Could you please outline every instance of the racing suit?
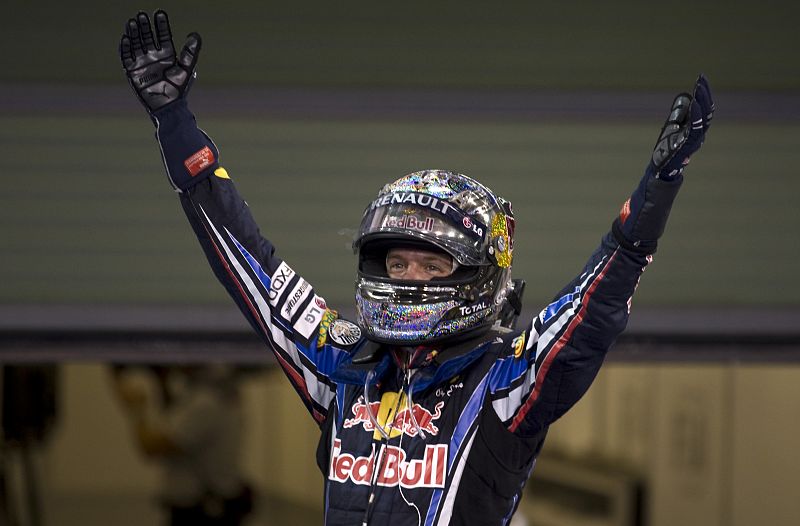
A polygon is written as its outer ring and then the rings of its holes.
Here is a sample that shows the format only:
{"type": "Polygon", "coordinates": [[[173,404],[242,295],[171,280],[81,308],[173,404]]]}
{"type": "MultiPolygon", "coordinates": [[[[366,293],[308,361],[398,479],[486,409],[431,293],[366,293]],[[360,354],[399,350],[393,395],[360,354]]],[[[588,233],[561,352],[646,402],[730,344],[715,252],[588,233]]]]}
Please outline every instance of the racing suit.
{"type": "Polygon", "coordinates": [[[642,180],[581,272],[522,330],[493,329],[462,342],[410,349],[382,346],[364,338],[358,325],[338,317],[311,285],[275,254],[274,246],[262,236],[250,212],[219,160],[217,146],[198,128],[185,100],[195,73],[202,38],[192,32],[180,53],[175,52],[166,12],[156,11],[153,25],[143,11],[128,21],[118,49],[129,83],[153,120],[167,173],[214,272],[256,332],[272,351],[322,433],[316,457],[324,478],[326,525],[504,525],[510,521],[551,424],[572,407],[589,388],[614,340],[626,326],[631,297],[663,231],[690,155],[701,146],[715,110],[706,78],[699,76],[693,95],[681,94],[675,99],[642,180]]]}
{"type": "MultiPolygon", "coordinates": [[[[339,318],[314,288],[275,254],[273,245],[261,236],[249,210],[225,170],[215,164],[212,175],[179,194],[182,205],[216,275],[255,330],[274,353],[281,367],[322,431],[316,459],[325,478],[326,525],[379,524],[406,525],[496,525],[509,523],[551,423],[565,413],[587,391],[612,343],[627,323],[630,298],[655,246],[641,248],[626,239],[618,226],[606,235],[583,269],[524,330],[496,330],[454,346],[424,350],[425,358],[406,368],[391,349],[382,349],[363,338],[357,325],[339,318]]],[[[663,222],[681,179],[659,182],[670,198],[665,209],[649,216],[663,222]]]]}

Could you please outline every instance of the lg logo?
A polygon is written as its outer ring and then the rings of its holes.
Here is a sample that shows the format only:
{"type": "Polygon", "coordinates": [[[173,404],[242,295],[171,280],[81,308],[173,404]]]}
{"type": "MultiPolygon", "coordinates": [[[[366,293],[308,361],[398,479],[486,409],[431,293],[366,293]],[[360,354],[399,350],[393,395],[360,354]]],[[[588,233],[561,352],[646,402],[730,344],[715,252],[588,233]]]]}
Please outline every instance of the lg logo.
{"type": "Polygon", "coordinates": [[[472,221],[470,217],[464,216],[462,223],[464,227],[470,230],[474,233],[479,236],[483,236],[483,228],[479,226],[472,221]]]}

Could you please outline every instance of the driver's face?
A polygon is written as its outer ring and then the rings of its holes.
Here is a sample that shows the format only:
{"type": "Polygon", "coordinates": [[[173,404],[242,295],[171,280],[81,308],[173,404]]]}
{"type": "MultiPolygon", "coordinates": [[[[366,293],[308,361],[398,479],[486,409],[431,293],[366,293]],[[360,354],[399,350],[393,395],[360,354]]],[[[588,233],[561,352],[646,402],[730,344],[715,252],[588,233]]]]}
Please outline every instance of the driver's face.
{"type": "Polygon", "coordinates": [[[393,248],[387,253],[386,262],[386,268],[389,277],[394,279],[427,281],[436,277],[447,277],[453,273],[453,262],[450,256],[442,253],[410,248],[393,248]]]}

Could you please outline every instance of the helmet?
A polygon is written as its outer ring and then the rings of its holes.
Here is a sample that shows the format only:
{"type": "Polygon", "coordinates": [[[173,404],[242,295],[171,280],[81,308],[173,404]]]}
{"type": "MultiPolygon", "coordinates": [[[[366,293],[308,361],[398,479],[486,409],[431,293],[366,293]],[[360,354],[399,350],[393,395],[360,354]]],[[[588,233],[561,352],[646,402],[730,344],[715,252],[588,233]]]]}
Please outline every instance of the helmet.
{"type": "Polygon", "coordinates": [[[513,245],[514,220],[509,202],[497,196],[482,184],[462,174],[441,170],[424,170],[407,175],[383,187],[375,200],[366,207],[353,247],[358,256],[358,276],[356,284],[356,302],[358,322],[367,337],[373,341],[405,346],[459,339],[487,330],[497,321],[509,290],[513,245]],[[448,253],[458,265],[451,275],[426,281],[397,280],[388,276],[385,264],[387,251],[395,247],[419,248],[448,253]]]}

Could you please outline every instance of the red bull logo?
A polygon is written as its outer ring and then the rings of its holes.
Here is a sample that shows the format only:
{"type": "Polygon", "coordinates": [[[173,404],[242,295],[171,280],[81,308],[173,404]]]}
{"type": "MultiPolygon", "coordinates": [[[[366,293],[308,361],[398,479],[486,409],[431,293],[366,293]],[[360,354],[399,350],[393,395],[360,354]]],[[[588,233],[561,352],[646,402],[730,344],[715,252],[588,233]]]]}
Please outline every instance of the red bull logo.
{"type": "MultiPolygon", "coordinates": [[[[407,460],[405,451],[395,446],[382,445],[377,456],[380,470],[376,479],[377,485],[388,487],[400,486],[406,488],[416,488],[421,487],[444,488],[448,445],[444,444],[427,445],[422,459],[407,460]]],[[[335,439],[332,454],[328,478],[332,481],[343,483],[350,482],[360,485],[370,485],[376,468],[375,444],[372,445],[372,451],[368,457],[358,457],[341,451],[341,439],[335,439]]]]}
{"type": "Polygon", "coordinates": [[[364,431],[374,431],[374,439],[380,439],[382,435],[373,423],[373,419],[383,427],[384,432],[393,438],[404,433],[409,436],[415,437],[421,432],[425,435],[437,436],[439,429],[433,422],[441,417],[444,401],[437,402],[432,412],[416,403],[409,407],[405,393],[399,393],[401,398],[400,403],[397,403],[398,392],[388,392],[383,394],[381,402],[373,402],[366,404],[362,398],[351,407],[353,417],[345,420],[343,424],[343,428],[350,428],[362,424],[364,431]],[[399,406],[403,408],[394,414],[394,409],[399,406]]]}

